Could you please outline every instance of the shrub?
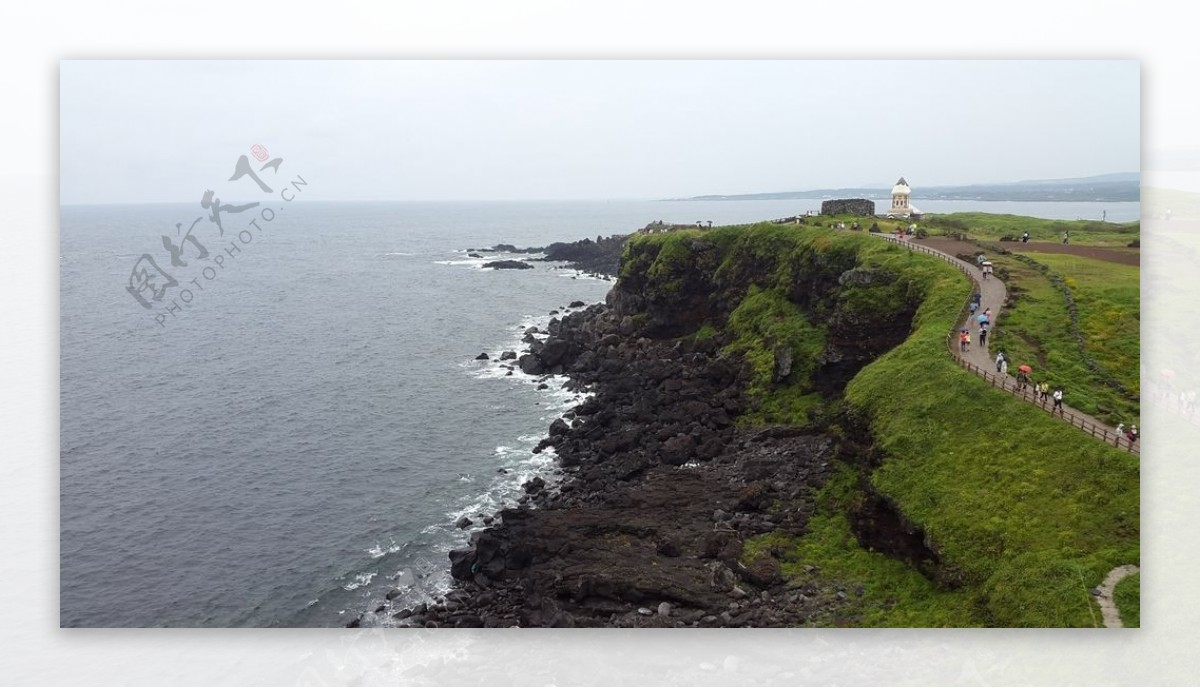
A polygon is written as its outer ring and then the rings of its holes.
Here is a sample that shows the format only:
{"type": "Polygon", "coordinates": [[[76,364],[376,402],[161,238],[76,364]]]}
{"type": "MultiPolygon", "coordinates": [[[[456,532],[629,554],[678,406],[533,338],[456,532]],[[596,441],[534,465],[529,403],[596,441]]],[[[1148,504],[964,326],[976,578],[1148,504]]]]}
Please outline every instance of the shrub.
{"type": "Polygon", "coordinates": [[[1019,240],[1015,235],[1007,234],[1000,237],[999,240],[1001,242],[1015,242],[1019,240]]]}
{"type": "Polygon", "coordinates": [[[1140,239],[1135,239],[1129,243],[1128,242],[1127,247],[1134,248],[1140,248],[1140,239]]]}
{"type": "Polygon", "coordinates": [[[868,231],[871,233],[880,233],[881,231],[879,226],[877,222],[873,222],[868,231]]]}
{"type": "Polygon", "coordinates": [[[915,235],[917,239],[924,239],[928,237],[928,233],[924,227],[919,227],[916,231],[915,235]]]}

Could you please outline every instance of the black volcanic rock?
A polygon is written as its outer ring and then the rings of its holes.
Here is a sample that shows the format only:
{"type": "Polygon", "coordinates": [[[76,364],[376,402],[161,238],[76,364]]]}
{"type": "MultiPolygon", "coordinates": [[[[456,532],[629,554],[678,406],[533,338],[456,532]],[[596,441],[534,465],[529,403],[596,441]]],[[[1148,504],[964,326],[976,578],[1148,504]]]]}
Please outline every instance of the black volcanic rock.
{"type": "Polygon", "coordinates": [[[501,260],[499,261],[493,261],[483,264],[482,268],[503,269],[515,269],[524,270],[533,269],[534,266],[522,261],[514,260],[501,260]]]}

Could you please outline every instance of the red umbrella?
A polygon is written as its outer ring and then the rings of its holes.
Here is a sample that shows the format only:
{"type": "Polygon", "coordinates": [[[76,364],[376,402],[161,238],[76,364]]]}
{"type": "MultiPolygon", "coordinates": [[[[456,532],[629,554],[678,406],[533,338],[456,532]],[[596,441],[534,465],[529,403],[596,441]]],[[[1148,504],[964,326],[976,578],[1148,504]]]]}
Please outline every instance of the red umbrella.
{"type": "Polygon", "coordinates": [[[1024,364],[1018,367],[1018,371],[1026,373],[1031,373],[1032,369],[1030,365],[1024,364]]]}

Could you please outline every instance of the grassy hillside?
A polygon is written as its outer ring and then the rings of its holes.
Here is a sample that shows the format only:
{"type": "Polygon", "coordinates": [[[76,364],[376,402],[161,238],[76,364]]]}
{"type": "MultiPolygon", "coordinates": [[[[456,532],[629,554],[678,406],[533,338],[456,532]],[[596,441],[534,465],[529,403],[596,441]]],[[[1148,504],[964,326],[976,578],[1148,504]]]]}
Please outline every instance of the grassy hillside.
{"type": "MultiPolygon", "coordinates": [[[[944,338],[968,295],[969,285],[956,270],[938,260],[895,247],[866,234],[793,226],[759,225],[635,237],[626,248],[625,280],[652,298],[707,289],[732,315],[693,324],[693,336],[718,336],[729,342],[725,351],[749,360],[756,374],[751,393],[759,402],[749,422],[809,424],[819,367],[802,366],[799,374],[779,383],[770,381],[779,346],[791,348],[797,361],[837,339],[840,326],[873,318],[883,323],[900,311],[912,316],[906,340],[858,372],[845,389],[845,417],[864,417],[883,461],[877,466],[847,464],[819,497],[821,510],[802,537],[788,538],[773,533],[747,543],[747,560],[765,549],[777,553],[787,576],[833,583],[848,590],[848,616],[822,623],[875,626],[1098,626],[1100,612],[1088,593],[1111,567],[1139,559],[1139,483],[1137,459],[1103,444],[1005,394],[1000,394],[950,361],[944,338]],[[918,529],[940,560],[937,576],[927,577],[902,562],[861,547],[851,527],[852,514],[875,492],[918,529]],[[687,264],[704,275],[685,278],[687,264]]],[[[838,402],[828,402],[828,415],[834,415],[838,402]]]]}

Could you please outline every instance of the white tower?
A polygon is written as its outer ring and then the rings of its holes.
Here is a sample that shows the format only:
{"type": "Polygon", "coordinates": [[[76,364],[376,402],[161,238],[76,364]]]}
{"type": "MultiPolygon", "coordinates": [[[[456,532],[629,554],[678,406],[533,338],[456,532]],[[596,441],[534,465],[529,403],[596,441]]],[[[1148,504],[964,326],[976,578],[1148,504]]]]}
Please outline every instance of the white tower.
{"type": "Polygon", "coordinates": [[[891,191],[892,197],[891,206],[887,214],[894,216],[901,216],[906,217],[912,214],[914,211],[910,204],[910,200],[911,190],[905,179],[901,177],[891,191]]]}

